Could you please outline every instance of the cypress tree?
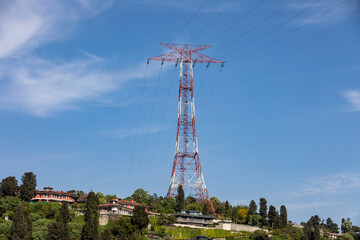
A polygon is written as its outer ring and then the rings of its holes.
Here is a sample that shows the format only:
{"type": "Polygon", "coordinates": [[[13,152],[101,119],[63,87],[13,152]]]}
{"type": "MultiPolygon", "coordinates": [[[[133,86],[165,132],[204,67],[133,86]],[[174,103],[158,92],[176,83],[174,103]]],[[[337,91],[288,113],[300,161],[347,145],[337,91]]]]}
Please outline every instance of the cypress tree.
{"type": "Polygon", "coordinates": [[[230,216],[231,212],[231,210],[230,205],[228,201],[226,201],[225,204],[225,216],[228,217],[230,216]]]}
{"type": "Polygon", "coordinates": [[[1,192],[3,197],[10,196],[14,196],[14,197],[18,195],[18,189],[19,191],[18,182],[14,176],[10,176],[2,180],[1,185],[1,192]]]}
{"type": "Polygon", "coordinates": [[[250,204],[249,205],[248,215],[255,215],[257,211],[257,206],[254,200],[251,200],[250,204]]]}
{"type": "Polygon", "coordinates": [[[260,206],[259,211],[261,219],[261,225],[263,226],[267,226],[268,222],[267,221],[267,202],[265,198],[260,198],[260,206]]]}
{"type": "Polygon", "coordinates": [[[179,185],[178,190],[178,194],[176,198],[176,209],[179,213],[183,208],[184,210],[185,204],[185,198],[184,191],[182,185],[179,185]]]}
{"type": "Polygon", "coordinates": [[[131,219],[131,223],[135,226],[140,230],[140,233],[142,233],[143,229],[144,229],[148,226],[149,222],[149,219],[144,207],[140,206],[136,206],[133,212],[133,215],[131,219]]]}
{"type": "Polygon", "coordinates": [[[70,215],[68,207],[68,203],[63,203],[60,212],[57,222],[50,224],[48,228],[48,234],[46,238],[46,239],[51,240],[69,240],[71,239],[69,230],[68,225],[68,224],[70,220],[70,215]]]}
{"type": "Polygon", "coordinates": [[[9,240],[32,240],[32,223],[28,213],[27,214],[26,207],[22,204],[17,207],[14,217],[13,223],[12,223],[9,235],[9,240]]]}
{"type": "Polygon", "coordinates": [[[283,228],[287,225],[287,210],[285,206],[286,205],[282,205],[280,208],[280,227],[283,228]]]}
{"type": "Polygon", "coordinates": [[[270,227],[274,227],[276,220],[278,214],[277,213],[276,208],[272,205],[270,205],[268,215],[268,221],[270,225],[270,227]]]}
{"type": "Polygon", "coordinates": [[[98,240],[99,238],[98,228],[99,220],[99,200],[96,196],[94,192],[93,191],[89,193],[86,202],[85,225],[84,225],[81,236],[81,240],[98,240]]]}
{"type": "Polygon", "coordinates": [[[25,201],[29,201],[35,196],[35,192],[37,184],[36,179],[36,175],[31,172],[25,172],[23,176],[22,177],[22,184],[20,187],[20,195],[21,199],[25,201]]]}

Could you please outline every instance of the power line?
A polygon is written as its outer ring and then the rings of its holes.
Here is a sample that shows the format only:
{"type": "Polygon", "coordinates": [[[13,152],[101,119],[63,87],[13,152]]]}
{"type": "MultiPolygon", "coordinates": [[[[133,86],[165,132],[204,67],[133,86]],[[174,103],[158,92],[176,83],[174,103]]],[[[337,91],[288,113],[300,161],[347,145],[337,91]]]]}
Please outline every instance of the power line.
{"type": "Polygon", "coordinates": [[[269,31],[252,41],[235,50],[234,50],[231,52],[220,57],[223,58],[233,54],[257,42],[270,34],[274,32],[294,19],[299,16],[319,2],[321,0],[318,0],[312,3],[294,16],[290,18],[276,27],[269,31]]]}
{"type": "Polygon", "coordinates": [[[262,0],[252,8],[244,15],[242,16],[237,20],[230,26],[223,31],[214,38],[211,40],[206,43],[209,44],[217,39],[228,31],[234,27],[244,19],[250,14],[264,2],[266,0],[262,0]]]}
{"type": "Polygon", "coordinates": [[[140,107],[138,115],[137,123],[136,128],[135,139],[134,137],[133,148],[130,163],[130,169],[128,173],[128,177],[126,187],[126,191],[127,193],[129,183],[130,175],[131,174],[134,157],[135,152],[135,148],[137,139],[138,129],[140,121],[141,113],[143,104],[143,100],[145,89],[146,79],[147,81],[148,68],[149,62],[147,62],[145,76],[143,83],[141,98],[140,107]]]}
{"type": "Polygon", "coordinates": [[[171,39],[169,42],[170,43],[175,39],[177,35],[185,29],[185,28],[192,20],[198,13],[202,7],[203,7],[208,0],[204,0],[203,2],[196,11],[188,20],[181,28],[171,39]]]}
{"type": "MultiPolygon", "coordinates": [[[[154,150],[152,155],[150,159],[150,162],[149,167],[146,174],[145,183],[147,183],[148,178],[152,163],[156,152],[158,140],[160,133],[161,132],[157,132],[156,135],[155,139],[154,150]]],[[[169,101],[173,84],[174,81],[172,80],[170,84],[170,87],[167,95],[166,102],[160,123],[160,128],[161,130],[165,117],[165,115],[169,101]]],[[[173,74],[175,73],[176,67],[177,66],[175,66],[173,74]]]]}
{"type": "Polygon", "coordinates": [[[200,82],[200,84],[195,97],[195,102],[197,102],[198,97],[204,81],[209,65],[209,63],[206,67],[206,68],[200,82]]]}
{"type": "Polygon", "coordinates": [[[149,132],[150,126],[152,121],[152,117],[154,110],[155,104],[157,97],[158,88],[161,77],[162,70],[163,64],[161,64],[159,75],[156,86],[155,94],[155,98],[153,102],[152,107],[150,114],[149,121],[149,125],[147,129],[147,131],[143,148],[142,155],[141,154],[139,169],[138,174],[136,180],[136,184],[134,185],[137,185],[141,170],[141,168],[144,156],[147,143],[149,132]]]}
{"type": "Polygon", "coordinates": [[[278,13],[286,7],[292,2],[295,0],[291,0],[286,3],[286,4],[282,6],[270,15],[257,24],[253,27],[251,28],[247,31],[243,33],[231,41],[224,45],[211,52],[212,53],[219,51],[219,50],[224,48],[232,44],[248,34],[249,33],[261,26],[263,24],[278,13]]]}
{"type": "Polygon", "coordinates": [[[233,58],[226,62],[228,62],[233,61],[241,58],[245,56],[247,56],[256,52],[273,44],[293,34],[311,24],[318,20],[344,4],[349,0],[345,0],[322,14],[315,18],[305,24],[301,25],[301,26],[274,40],[269,43],[262,46],[239,57],[237,57],[233,58]]]}
{"type": "Polygon", "coordinates": [[[228,3],[216,16],[204,27],[189,41],[187,42],[189,43],[191,42],[196,38],[211,25],[225,10],[234,2],[234,0],[230,0],[228,3]]]}
{"type": "Polygon", "coordinates": [[[200,121],[198,123],[198,127],[202,121],[202,120],[204,116],[204,114],[207,108],[211,98],[212,98],[213,93],[217,84],[221,71],[224,65],[221,65],[221,66],[217,75],[215,79],[214,83],[210,92],[210,94],[205,105],[204,109],[200,118],[200,121]]]}

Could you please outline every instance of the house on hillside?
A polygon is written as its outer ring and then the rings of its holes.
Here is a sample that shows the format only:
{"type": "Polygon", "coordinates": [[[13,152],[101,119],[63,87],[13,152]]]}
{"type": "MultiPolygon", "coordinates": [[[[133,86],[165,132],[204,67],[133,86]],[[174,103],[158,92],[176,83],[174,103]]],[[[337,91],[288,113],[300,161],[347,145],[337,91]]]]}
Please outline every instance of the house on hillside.
{"type": "Polygon", "coordinates": [[[52,187],[44,187],[44,189],[42,190],[35,190],[35,198],[34,196],[31,200],[31,202],[57,202],[61,203],[63,202],[67,202],[71,204],[75,202],[77,197],[75,194],[65,192],[61,191],[54,191],[52,187]]]}
{"type": "Polygon", "coordinates": [[[109,202],[105,204],[100,204],[99,207],[100,214],[108,213],[112,214],[116,214],[127,215],[131,216],[136,205],[137,206],[141,206],[145,207],[145,211],[147,211],[148,206],[140,203],[138,203],[133,200],[129,201],[123,200],[119,198],[115,198],[110,200],[109,201],[109,202]]]}
{"type": "Polygon", "coordinates": [[[196,211],[189,211],[183,210],[180,212],[175,214],[176,219],[176,223],[180,224],[184,224],[202,226],[209,226],[214,224],[214,222],[215,216],[211,215],[203,215],[202,212],[196,211]]]}
{"type": "Polygon", "coordinates": [[[115,220],[122,216],[132,216],[134,210],[136,206],[142,206],[144,207],[146,212],[149,214],[147,205],[135,202],[133,199],[131,201],[123,200],[120,198],[115,198],[110,200],[109,199],[108,203],[99,205],[99,210],[100,214],[99,223],[101,225],[105,225],[109,222],[110,218],[111,220],[115,220]]]}

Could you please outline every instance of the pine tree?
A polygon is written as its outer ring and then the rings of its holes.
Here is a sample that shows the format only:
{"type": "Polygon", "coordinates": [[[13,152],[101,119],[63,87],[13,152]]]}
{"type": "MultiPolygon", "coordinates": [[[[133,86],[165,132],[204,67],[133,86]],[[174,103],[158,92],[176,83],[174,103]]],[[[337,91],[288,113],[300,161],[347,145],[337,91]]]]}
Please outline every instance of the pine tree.
{"type": "Polygon", "coordinates": [[[267,221],[267,202],[265,198],[260,198],[260,206],[259,211],[261,219],[261,225],[263,226],[267,226],[268,222],[267,221]]]}
{"type": "Polygon", "coordinates": [[[248,215],[255,215],[257,211],[257,206],[254,200],[251,200],[250,204],[249,205],[248,215]]]}
{"type": "Polygon", "coordinates": [[[184,210],[185,204],[185,198],[184,191],[182,185],[179,185],[178,190],[178,194],[176,198],[176,209],[179,213],[183,208],[184,210]]]}
{"type": "Polygon", "coordinates": [[[14,217],[13,223],[12,223],[9,235],[9,240],[32,240],[32,223],[28,213],[27,213],[25,205],[22,204],[18,206],[16,211],[14,217]]]}
{"type": "Polygon", "coordinates": [[[147,227],[149,223],[149,219],[144,207],[140,206],[136,206],[133,212],[133,215],[131,219],[132,224],[136,226],[140,231],[140,233],[147,227]]]}
{"type": "Polygon", "coordinates": [[[274,227],[274,225],[277,219],[276,219],[278,215],[276,209],[273,205],[270,205],[268,215],[268,221],[271,227],[274,227]]]}
{"type": "Polygon", "coordinates": [[[283,228],[287,225],[287,210],[285,206],[286,205],[282,205],[280,208],[280,218],[279,225],[282,229],[283,228]]]}
{"type": "Polygon", "coordinates": [[[67,203],[63,203],[60,212],[57,222],[50,224],[48,228],[48,234],[46,238],[46,239],[51,240],[69,240],[71,239],[69,230],[68,225],[68,224],[70,220],[70,215],[67,203]]]}
{"type": "Polygon", "coordinates": [[[86,203],[85,224],[83,228],[81,236],[81,240],[98,240],[99,238],[98,228],[99,220],[99,207],[98,209],[99,204],[99,200],[96,196],[94,192],[90,192],[87,198],[86,203]]]}
{"type": "Polygon", "coordinates": [[[36,175],[31,172],[26,172],[22,177],[22,184],[20,187],[20,195],[21,199],[25,201],[29,201],[35,196],[35,192],[37,184],[36,179],[36,175]]]}
{"type": "Polygon", "coordinates": [[[15,177],[11,176],[2,180],[1,185],[1,192],[3,197],[10,196],[14,196],[14,197],[18,195],[18,189],[19,191],[18,182],[15,177]]]}

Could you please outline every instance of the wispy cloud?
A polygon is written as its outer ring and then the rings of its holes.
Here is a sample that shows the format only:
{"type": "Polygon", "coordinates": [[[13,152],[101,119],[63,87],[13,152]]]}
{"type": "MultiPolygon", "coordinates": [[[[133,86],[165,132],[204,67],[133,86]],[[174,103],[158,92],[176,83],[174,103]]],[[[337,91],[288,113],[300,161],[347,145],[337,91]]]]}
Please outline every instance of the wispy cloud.
{"type": "Polygon", "coordinates": [[[0,107],[4,109],[20,110],[42,117],[51,115],[55,111],[73,109],[78,107],[80,102],[102,100],[101,95],[112,92],[120,88],[125,81],[145,76],[145,71],[139,71],[140,67],[130,70],[125,70],[117,72],[107,72],[103,66],[105,60],[96,58],[86,57],[85,59],[69,62],[55,62],[34,57],[29,61],[24,61],[18,65],[12,64],[6,65],[7,70],[4,74],[3,78],[10,79],[6,85],[1,88],[0,107]]]}
{"type": "MultiPolygon", "coordinates": [[[[98,102],[113,105],[115,103],[104,96],[121,88],[126,81],[145,77],[145,64],[141,64],[115,71],[108,68],[109,60],[91,54],[82,50],[82,56],[67,61],[54,58],[44,58],[37,55],[36,50],[47,42],[63,38],[70,37],[64,24],[71,22],[66,26],[72,26],[82,19],[89,18],[99,14],[110,6],[113,1],[100,1],[78,0],[73,2],[61,1],[25,1],[16,0],[0,2],[0,87],[0,108],[20,111],[43,117],[49,116],[58,111],[78,108],[82,102],[98,102]]],[[[150,68],[148,76],[156,74],[158,68],[150,68]]],[[[125,99],[123,102],[115,102],[116,106],[125,105],[130,101],[125,99]]]]}
{"type": "Polygon", "coordinates": [[[300,11],[315,3],[315,4],[296,20],[294,22],[298,24],[305,24],[312,21],[312,24],[334,24],[342,21],[348,18],[359,9],[359,2],[356,0],[349,0],[343,5],[339,7],[335,10],[330,13],[325,15],[325,16],[320,18],[315,21],[312,20],[319,16],[340,3],[342,2],[338,0],[321,1],[319,0],[312,0],[310,1],[299,1],[295,2],[288,7],[288,10],[293,11],[300,11]]]}
{"type": "Polygon", "coordinates": [[[343,92],[343,94],[344,98],[349,102],[351,106],[350,109],[352,111],[360,111],[360,90],[347,90],[343,92]]]}
{"type": "Polygon", "coordinates": [[[354,191],[360,189],[360,174],[352,173],[343,173],[339,174],[330,175],[325,177],[320,177],[310,181],[303,186],[302,186],[300,191],[295,195],[302,195],[302,196],[306,195],[327,194],[341,194],[345,193],[349,191],[354,191]]]}
{"type": "Polygon", "coordinates": [[[131,137],[136,135],[140,136],[139,135],[151,134],[164,131],[168,129],[168,127],[161,127],[155,126],[152,126],[148,127],[144,127],[136,129],[137,128],[122,129],[118,130],[106,131],[99,132],[99,135],[107,137],[120,138],[124,138],[131,137]]]}

